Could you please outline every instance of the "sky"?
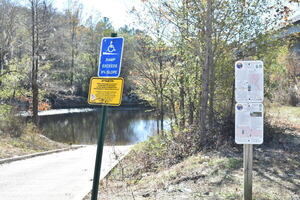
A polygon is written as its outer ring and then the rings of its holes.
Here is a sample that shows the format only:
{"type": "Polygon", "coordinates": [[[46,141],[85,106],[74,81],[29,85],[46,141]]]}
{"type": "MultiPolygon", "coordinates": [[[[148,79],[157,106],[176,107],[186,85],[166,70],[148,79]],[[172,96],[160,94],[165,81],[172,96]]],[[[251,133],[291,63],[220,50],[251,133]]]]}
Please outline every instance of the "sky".
{"type": "MultiPolygon", "coordinates": [[[[133,7],[138,7],[142,5],[141,0],[79,0],[79,1],[83,6],[83,19],[84,19],[92,14],[97,15],[99,12],[101,17],[108,17],[115,28],[119,28],[125,25],[125,24],[129,25],[133,23],[134,18],[128,13],[133,7]]],[[[66,9],[68,4],[68,0],[53,0],[53,4],[58,10],[62,11],[66,9]]]]}
{"type": "MultiPolygon", "coordinates": [[[[101,17],[108,17],[112,23],[112,24],[115,28],[119,28],[125,25],[131,25],[134,20],[133,16],[128,13],[133,7],[137,8],[141,7],[143,1],[139,0],[78,0],[83,6],[83,19],[88,18],[86,17],[92,14],[96,15],[99,12],[101,17]]],[[[62,11],[67,8],[68,3],[68,0],[53,0],[54,6],[59,9],[58,10],[62,11]]],[[[294,5],[290,7],[297,12],[291,17],[299,16],[300,14],[300,8],[294,5]]]]}
{"type": "MultiPolygon", "coordinates": [[[[77,0],[82,4],[83,8],[83,20],[87,19],[88,16],[93,15],[96,17],[100,15],[102,17],[108,17],[112,23],[113,27],[117,29],[125,25],[129,25],[130,27],[134,27],[134,20],[135,20],[133,16],[128,13],[134,6],[139,11],[142,6],[142,0],[77,0]]],[[[68,0],[50,0],[53,4],[59,11],[63,11],[67,8],[68,4],[68,0]]],[[[292,10],[297,11],[290,18],[300,19],[300,7],[298,3],[293,6],[289,5],[292,10]]],[[[27,0],[17,0],[23,2],[27,2],[27,0]]]]}

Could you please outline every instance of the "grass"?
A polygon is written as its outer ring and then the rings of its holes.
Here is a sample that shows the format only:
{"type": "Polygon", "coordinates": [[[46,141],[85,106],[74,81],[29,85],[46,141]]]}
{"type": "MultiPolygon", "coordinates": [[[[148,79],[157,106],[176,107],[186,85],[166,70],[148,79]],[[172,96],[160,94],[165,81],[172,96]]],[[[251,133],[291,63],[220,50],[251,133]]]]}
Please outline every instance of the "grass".
{"type": "Polygon", "coordinates": [[[292,127],[300,128],[300,107],[285,106],[281,106],[271,105],[271,106],[266,108],[267,116],[271,117],[274,122],[289,126],[294,126],[292,127]]]}
{"type": "Polygon", "coordinates": [[[227,168],[232,169],[236,169],[241,168],[243,162],[242,159],[230,158],[228,158],[227,165],[226,163],[227,168]]]}
{"type": "Polygon", "coordinates": [[[29,154],[45,151],[57,149],[67,147],[68,145],[63,144],[53,141],[42,135],[42,132],[32,123],[28,123],[25,118],[18,117],[18,113],[12,106],[4,105],[0,105],[0,159],[29,154]]]}
{"type": "Polygon", "coordinates": [[[283,114],[283,118],[285,116],[295,118],[293,119],[298,119],[299,121],[300,117],[300,107],[286,106],[278,106],[273,105],[270,109],[270,113],[272,113],[276,114],[277,111],[278,113],[279,114],[283,114]]]}
{"type": "MultiPolygon", "coordinates": [[[[141,176],[133,174],[126,170],[129,167],[134,167],[138,163],[132,163],[126,158],[122,163],[123,168],[125,168],[125,173],[124,179],[120,179],[120,164],[117,168],[102,184],[100,189],[101,199],[129,200],[138,199],[160,199],[164,200],[175,199],[183,199],[236,200],[242,199],[243,193],[243,182],[242,153],[236,150],[224,151],[226,152],[215,151],[197,154],[186,159],[184,161],[173,166],[156,172],[144,173],[141,176]]],[[[299,187],[300,189],[300,157],[297,152],[291,153],[274,150],[263,152],[257,150],[254,152],[255,160],[253,175],[253,199],[260,200],[275,200],[277,199],[292,200],[292,198],[300,198],[299,187]],[[285,162],[293,158],[294,164],[285,162]],[[271,160],[268,159],[272,156],[271,160]]]]}
{"type": "Polygon", "coordinates": [[[31,124],[27,124],[27,125],[24,130],[20,137],[13,137],[8,134],[0,134],[0,159],[9,158],[11,157],[24,155],[51,150],[63,148],[67,147],[69,145],[62,144],[51,140],[42,135],[41,134],[36,128],[36,127],[31,124]]]}

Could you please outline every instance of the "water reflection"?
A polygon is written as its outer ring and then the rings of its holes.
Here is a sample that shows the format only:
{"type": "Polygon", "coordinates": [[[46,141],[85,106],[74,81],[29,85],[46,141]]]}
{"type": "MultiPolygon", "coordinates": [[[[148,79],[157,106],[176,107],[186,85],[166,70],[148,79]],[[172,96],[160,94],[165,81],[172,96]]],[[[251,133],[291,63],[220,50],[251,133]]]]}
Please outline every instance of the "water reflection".
{"type": "MultiPolygon", "coordinates": [[[[43,129],[46,136],[53,140],[66,143],[79,144],[96,144],[98,136],[100,119],[100,110],[95,110],[90,112],[61,114],[57,115],[45,115],[40,117],[40,125],[43,129]]],[[[109,109],[107,118],[106,131],[106,136],[105,145],[125,145],[134,144],[138,142],[144,141],[150,136],[155,133],[156,122],[155,120],[154,113],[141,110],[115,110],[109,109]]]]}

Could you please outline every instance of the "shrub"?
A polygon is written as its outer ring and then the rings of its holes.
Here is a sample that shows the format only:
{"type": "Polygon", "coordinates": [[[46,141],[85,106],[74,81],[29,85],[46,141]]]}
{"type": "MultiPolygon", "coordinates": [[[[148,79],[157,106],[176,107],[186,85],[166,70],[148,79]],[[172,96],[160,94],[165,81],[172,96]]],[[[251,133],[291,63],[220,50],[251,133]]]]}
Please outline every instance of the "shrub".
{"type": "Polygon", "coordinates": [[[0,121],[0,133],[4,134],[8,134],[12,137],[19,137],[21,136],[23,132],[25,127],[25,123],[23,119],[19,116],[18,117],[16,112],[11,106],[7,105],[0,105],[0,110],[1,114],[0,121]]]}

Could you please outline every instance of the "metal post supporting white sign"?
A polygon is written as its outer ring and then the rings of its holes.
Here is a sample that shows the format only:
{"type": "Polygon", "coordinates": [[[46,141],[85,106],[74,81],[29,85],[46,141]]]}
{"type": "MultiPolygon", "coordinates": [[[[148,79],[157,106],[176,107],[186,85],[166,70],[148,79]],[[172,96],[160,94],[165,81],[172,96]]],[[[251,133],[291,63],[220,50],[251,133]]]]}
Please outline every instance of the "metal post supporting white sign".
{"type": "Polygon", "coordinates": [[[235,98],[236,102],[235,111],[235,142],[238,144],[243,144],[243,149],[244,153],[243,156],[244,178],[244,200],[252,200],[252,175],[253,153],[253,144],[263,144],[263,108],[264,88],[263,84],[264,80],[263,75],[263,61],[238,61],[235,65],[235,98]]]}

